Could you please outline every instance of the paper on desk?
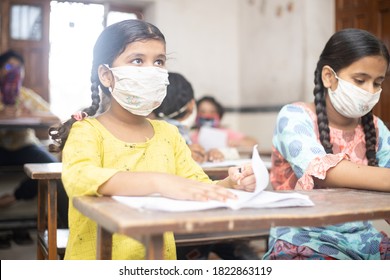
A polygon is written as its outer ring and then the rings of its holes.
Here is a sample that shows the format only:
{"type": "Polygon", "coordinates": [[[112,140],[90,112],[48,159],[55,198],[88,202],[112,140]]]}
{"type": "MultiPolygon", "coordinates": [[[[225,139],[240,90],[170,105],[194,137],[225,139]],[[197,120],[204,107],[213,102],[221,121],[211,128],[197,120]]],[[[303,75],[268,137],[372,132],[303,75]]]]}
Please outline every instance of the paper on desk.
{"type": "Polygon", "coordinates": [[[157,196],[136,197],[120,196],[113,196],[114,199],[131,207],[135,208],[144,209],[159,210],[171,212],[180,212],[201,210],[224,207],[233,209],[250,208],[268,208],[300,206],[313,206],[313,203],[308,196],[293,192],[275,192],[265,191],[266,188],[269,182],[269,174],[267,169],[260,157],[257,150],[257,144],[254,148],[252,159],[252,166],[256,179],[256,188],[254,192],[248,192],[237,190],[230,190],[239,197],[236,201],[231,199],[226,202],[221,202],[212,200],[204,202],[198,201],[178,200],[157,196]]]}
{"type": "Polygon", "coordinates": [[[227,147],[227,143],[228,137],[227,132],[221,129],[210,127],[204,126],[200,128],[198,136],[198,143],[207,151],[214,148],[223,148],[227,147]]]}

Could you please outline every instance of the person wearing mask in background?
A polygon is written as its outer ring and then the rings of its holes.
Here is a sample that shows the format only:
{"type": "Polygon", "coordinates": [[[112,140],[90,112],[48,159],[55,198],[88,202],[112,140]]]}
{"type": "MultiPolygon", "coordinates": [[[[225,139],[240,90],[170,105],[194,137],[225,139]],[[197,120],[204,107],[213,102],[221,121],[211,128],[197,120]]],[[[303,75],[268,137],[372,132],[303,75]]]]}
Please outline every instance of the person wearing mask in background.
{"type": "Polygon", "coordinates": [[[214,97],[210,96],[204,96],[197,101],[197,108],[196,129],[192,131],[191,136],[193,143],[199,143],[199,132],[202,127],[209,127],[221,130],[227,134],[227,147],[224,149],[220,149],[224,154],[226,158],[237,158],[234,154],[238,155],[238,150],[252,150],[254,145],[258,144],[257,140],[238,131],[222,126],[221,122],[225,111],[223,107],[214,97]]]}
{"type": "Polygon", "coordinates": [[[191,84],[182,74],[170,72],[168,78],[170,83],[167,88],[167,94],[161,105],[153,111],[153,114],[149,117],[163,119],[176,126],[190,148],[192,153],[192,157],[196,162],[201,163],[208,161],[220,161],[224,160],[224,155],[217,149],[212,149],[206,152],[204,148],[200,145],[192,142],[190,135],[190,129],[194,126],[197,115],[196,102],[194,96],[194,92],[191,84]]]}
{"type": "MultiPolygon", "coordinates": [[[[23,79],[25,74],[24,67],[24,59],[20,54],[12,50],[8,51],[0,55],[0,119],[14,119],[20,117],[38,117],[53,123],[61,121],[54,114],[50,113],[49,104],[34,91],[23,86],[23,79]]],[[[47,163],[56,162],[59,160],[48,152],[37,137],[33,129],[27,128],[25,129],[0,129],[0,165],[9,166],[9,165],[22,166],[26,163],[47,163]]],[[[36,180],[31,180],[26,177],[17,187],[13,193],[3,194],[0,198],[0,208],[8,207],[18,200],[31,200],[37,196],[37,188],[38,184],[36,180]]],[[[14,241],[19,244],[29,244],[33,242],[27,231],[18,231],[14,230],[13,235],[14,241]]],[[[8,244],[7,240],[3,240],[8,244]]]]}

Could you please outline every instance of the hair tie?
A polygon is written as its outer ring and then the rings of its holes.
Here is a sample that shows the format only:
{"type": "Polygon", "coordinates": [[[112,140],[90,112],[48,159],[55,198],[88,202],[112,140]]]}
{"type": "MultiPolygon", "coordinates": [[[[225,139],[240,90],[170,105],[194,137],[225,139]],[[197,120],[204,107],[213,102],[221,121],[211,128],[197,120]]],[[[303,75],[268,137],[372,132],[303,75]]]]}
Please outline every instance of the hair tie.
{"type": "Polygon", "coordinates": [[[80,121],[89,116],[88,115],[87,113],[83,111],[80,111],[76,113],[71,116],[77,121],[80,121]]]}

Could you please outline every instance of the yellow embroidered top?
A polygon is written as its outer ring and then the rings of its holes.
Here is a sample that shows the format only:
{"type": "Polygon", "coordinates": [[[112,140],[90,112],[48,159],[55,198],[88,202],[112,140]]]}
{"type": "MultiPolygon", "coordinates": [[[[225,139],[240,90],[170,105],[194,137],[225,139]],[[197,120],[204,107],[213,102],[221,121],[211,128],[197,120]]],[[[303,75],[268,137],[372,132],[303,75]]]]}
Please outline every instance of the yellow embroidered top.
{"type": "MultiPolygon", "coordinates": [[[[160,120],[149,120],[154,129],[154,136],[150,139],[143,143],[127,143],[116,139],[96,118],[88,118],[73,124],[63,151],[63,165],[62,178],[64,186],[69,197],[69,224],[70,232],[65,259],[96,259],[96,223],[79,213],[72,205],[72,198],[76,196],[89,195],[98,196],[97,190],[102,184],[119,171],[137,172],[144,171],[169,173],[196,180],[207,182],[212,182],[198,164],[191,158],[191,152],[176,127],[160,120]]],[[[143,245],[134,239],[114,233],[112,259],[145,259],[145,249],[143,245]]],[[[174,238],[172,233],[164,233],[164,259],[176,259],[176,251],[174,238]]]]}
{"type": "MultiPolygon", "coordinates": [[[[10,150],[16,150],[31,144],[39,145],[40,143],[39,139],[35,135],[34,129],[19,129],[15,130],[7,129],[2,129],[0,132],[0,147],[10,150]]],[[[48,103],[39,95],[35,92],[29,88],[21,87],[19,95],[17,102],[18,107],[23,110],[27,110],[33,112],[50,112],[50,108],[48,103]]],[[[0,112],[5,107],[0,98],[0,112]]]]}

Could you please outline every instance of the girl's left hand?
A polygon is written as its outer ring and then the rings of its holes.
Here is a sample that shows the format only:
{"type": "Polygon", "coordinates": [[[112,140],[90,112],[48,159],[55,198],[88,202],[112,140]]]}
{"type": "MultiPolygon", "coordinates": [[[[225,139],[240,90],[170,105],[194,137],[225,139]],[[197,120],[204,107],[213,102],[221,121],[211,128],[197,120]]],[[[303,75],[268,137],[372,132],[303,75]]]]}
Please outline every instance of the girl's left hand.
{"type": "Polygon", "coordinates": [[[229,168],[229,180],[230,180],[232,184],[231,183],[232,188],[239,190],[243,190],[245,191],[252,192],[255,190],[256,186],[256,180],[251,164],[247,164],[241,167],[233,167],[229,168]]]}

